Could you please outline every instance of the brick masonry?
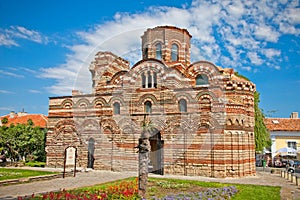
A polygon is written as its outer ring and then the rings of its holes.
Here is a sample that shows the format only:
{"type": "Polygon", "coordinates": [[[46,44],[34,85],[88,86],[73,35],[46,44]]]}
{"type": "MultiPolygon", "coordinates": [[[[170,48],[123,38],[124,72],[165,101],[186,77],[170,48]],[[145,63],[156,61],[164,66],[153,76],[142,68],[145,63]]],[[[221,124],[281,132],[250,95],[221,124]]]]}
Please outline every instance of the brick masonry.
{"type": "Polygon", "coordinates": [[[130,68],[129,62],[109,52],[99,52],[89,67],[92,75],[93,89],[92,94],[82,94],[78,91],[73,91],[73,96],[50,97],[47,140],[47,167],[62,167],[64,160],[64,149],[74,145],[77,149],[77,166],[116,171],[138,170],[138,156],[135,147],[141,134],[143,121],[147,120],[155,130],[150,139],[151,148],[150,159],[150,169],[153,173],[186,175],[192,176],[227,177],[238,177],[255,175],[254,113],[254,97],[255,85],[249,81],[235,75],[233,69],[229,69],[218,67],[208,61],[200,61],[190,64],[190,42],[191,36],[187,30],[169,26],[161,26],[145,31],[142,40],[143,59],[130,68]],[[158,42],[161,46],[161,50],[156,49],[158,42]]]}

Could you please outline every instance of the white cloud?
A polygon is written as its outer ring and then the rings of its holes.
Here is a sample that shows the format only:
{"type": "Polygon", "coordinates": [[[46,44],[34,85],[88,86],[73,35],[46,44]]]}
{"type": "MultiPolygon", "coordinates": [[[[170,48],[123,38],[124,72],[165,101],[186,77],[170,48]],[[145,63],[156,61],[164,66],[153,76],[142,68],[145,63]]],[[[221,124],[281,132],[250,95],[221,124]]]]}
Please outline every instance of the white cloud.
{"type": "MultiPolygon", "coordinates": [[[[152,7],[145,11],[133,14],[127,13],[116,13],[113,20],[108,21],[102,24],[95,24],[93,28],[87,31],[77,31],[78,43],[68,47],[71,53],[66,56],[66,61],[60,65],[42,69],[41,77],[55,79],[56,83],[48,88],[53,94],[70,94],[72,88],[80,89],[85,92],[90,92],[91,86],[91,76],[88,68],[95,55],[98,51],[110,51],[134,63],[141,59],[140,53],[141,45],[140,37],[147,28],[151,28],[162,25],[171,25],[187,29],[193,35],[191,53],[193,61],[206,59],[224,67],[238,68],[249,71],[257,71],[257,67],[263,63],[267,66],[279,69],[279,59],[273,59],[281,56],[280,50],[268,48],[268,44],[278,42],[283,34],[295,34],[296,37],[300,32],[298,27],[300,20],[299,9],[294,1],[275,1],[271,3],[266,1],[240,1],[238,0],[226,1],[194,0],[191,5],[180,8],[168,7],[152,7]]],[[[33,31],[28,31],[15,27],[14,30],[23,35],[36,35],[36,41],[40,41],[38,34],[33,31]]]]}
{"type": "Polygon", "coordinates": [[[259,55],[258,56],[257,52],[248,52],[247,55],[250,60],[252,64],[256,65],[260,65],[264,62],[263,61],[259,55]]]}
{"type": "Polygon", "coordinates": [[[246,71],[251,71],[252,68],[249,66],[243,66],[240,68],[246,71]]]}
{"type": "Polygon", "coordinates": [[[30,89],[29,92],[31,93],[38,94],[42,93],[42,92],[38,90],[30,89]]]}
{"type": "Polygon", "coordinates": [[[277,42],[280,35],[280,33],[275,30],[273,30],[275,29],[269,26],[259,26],[257,27],[256,28],[256,29],[254,33],[257,38],[263,40],[273,42],[277,42]]]}
{"type": "Polygon", "coordinates": [[[274,58],[272,57],[277,57],[281,55],[281,51],[276,49],[263,49],[262,52],[267,58],[272,59],[274,58]]]}
{"type": "Polygon", "coordinates": [[[10,91],[4,90],[0,90],[0,93],[5,94],[13,94],[15,93],[10,91]]]}
{"type": "Polygon", "coordinates": [[[0,110],[3,111],[12,111],[17,110],[13,107],[0,107],[0,110]]]}
{"type": "Polygon", "coordinates": [[[10,38],[5,34],[0,32],[0,46],[18,46],[18,45],[15,41],[10,38]]]}
{"type": "Polygon", "coordinates": [[[8,71],[2,70],[0,70],[0,77],[1,75],[14,77],[17,78],[24,78],[24,76],[19,74],[13,73],[8,71]]]}
{"type": "Polygon", "coordinates": [[[298,7],[296,8],[290,8],[286,10],[286,15],[287,13],[286,17],[289,22],[293,25],[299,25],[300,23],[300,17],[299,12],[300,14],[300,8],[298,7]]]}
{"type": "Polygon", "coordinates": [[[37,43],[46,44],[48,43],[48,38],[44,36],[40,33],[37,31],[31,30],[21,26],[10,26],[9,28],[5,29],[0,29],[0,46],[19,46],[17,40],[22,39],[23,39],[35,42],[37,43]]]}

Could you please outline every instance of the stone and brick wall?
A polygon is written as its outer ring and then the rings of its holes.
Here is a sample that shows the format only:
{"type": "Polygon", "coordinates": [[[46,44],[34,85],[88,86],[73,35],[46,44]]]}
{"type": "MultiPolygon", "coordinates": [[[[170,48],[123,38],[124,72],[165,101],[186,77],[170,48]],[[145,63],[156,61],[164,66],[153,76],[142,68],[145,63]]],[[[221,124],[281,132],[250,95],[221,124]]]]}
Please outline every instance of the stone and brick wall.
{"type": "Polygon", "coordinates": [[[70,146],[76,146],[78,151],[77,166],[86,168],[90,166],[89,152],[93,154],[92,168],[118,171],[137,171],[138,165],[138,155],[134,147],[137,146],[142,130],[142,124],[145,119],[149,121],[154,130],[150,139],[151,148],[150,159],[154,172],[185,175],[219,177],[237,177],[255,175],[254,128],[254,97],[255,85],[247,80],[235,76],[232,69],[224,69],[206,61],[201,61],[190,64],[190,35],[187,30],[174,27],[165,26],[147,30],[142,37],[143,48],[146,44],[148,49],[147,56],[130,68],[128,62],[123,59],[108,52],[99,52],[90,66],[93,82],[93,93],[84,95],[77,92],[70,96],[50,98],[47,141],[47,165],[53,167],[63,167],[64,155],[64,149],[70,146]],[[171,41],[176,41],[180,48],[177,62],[170,62],[171,41]],[[157,41],[163,42],[163,55],[162,60],[156,60],[153,52],[157,41]],[[199,75],[205,75],[208,80],[207,84],[198,85],[196,80],[199,75]],[[150,101],[151,107],[151,112],[147,113],[145,107],[150,101]],[[117,113],[114,106],[117,102],[120,109],[117,113]],[[186,105],[179,104],[182,99],[186,105]],[[187,106],[183,110],[181,106],[187,106]],[[89,143],[92,138],[93,144],[89,143]],[[92,146],[93,150],[89,150],[92,146]]]}

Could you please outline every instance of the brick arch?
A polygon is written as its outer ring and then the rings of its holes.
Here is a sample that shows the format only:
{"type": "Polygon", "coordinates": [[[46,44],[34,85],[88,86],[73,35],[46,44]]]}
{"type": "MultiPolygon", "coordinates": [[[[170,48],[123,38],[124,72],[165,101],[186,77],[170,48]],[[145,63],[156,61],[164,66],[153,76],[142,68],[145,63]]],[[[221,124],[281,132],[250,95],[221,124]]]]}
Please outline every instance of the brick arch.
{"type": "Polygon", "coordinates": [[[169,43],[168,48],[171,50],[173,44],[179,45],[178,46],[179,50],[178,48],[179,52],[182,48],[182,42],[177,39],[173,38],[175,39],[173,39],[167,42],[169,43]]]}
{"type": "Polygon", "coordinates": [[[141,96],[139,100],[137,105],[143,105],[145,101],[150,100],[150,102],[154,105],[158,104],[158,101],[156,97],[152,94],[144,94],[146,95],[141,96]]]}
{"type": "Polygon", "coordinates": [[[108,103],[111,107],[115,101],[116,102],[120,103],[121,106],[125,106],[125,103],[122,97],[116,96],[112,96],[112,97],[108,102],[108,103]]]}
{"type": "Polygon", "coordinates": [[[114,134],[119,134],[120,132],[119,126],[118,125],[115,120],[111,119],[112,118],[106,118],[108,119],[103,119],[100,121],[100,125],[103,129],[105,134],[105,130],[108,129],[112,131],[113,131],[114,134]]]}
{"type": "Polygon", "coordinates": [[[212,63],[208,61],[198,61],[193,63],[188,67],[187,71],[191,74],[190,75],[197,75],[197,72],[206,72],[215,76],[220,74],[218,67],[212,63]]]}
{"type": "Polygon", "coordinates": [[[89,129],[98,130],[100,131],[100,126],[98,121],[94,119],[86,119],[86,121],[85,119],[81,125],[81,127],[80,131],[89,130],[89,129]]]}
{"type": "Polygon", "coordinates": [[[144,70],[146,66],[147,67],[155,66],[155,70],[156,69],[163,74],[165,74],[165,70],[169,69],[168,68],[161,60],[154,59],[152,58],[148,58],[150,59],[145,59],[138,62],[131,68],[130,73],[140,74],[141,69],[144,70]]]}
{"type": "Polygon", "coordinates": [[[122,84],[122,80],[121,80],[124,75],[128,73],[128,70],[122,70],[120,71],[113,75],[114,76],[110,79],[109,83],[110,81],[110,84],[116,85],[120,83],[122,84]]]}
{"type": "Polygon", "coordinates": [[[176,93],[173,97],[173,102],[177,102],[181,99],[185,99],[188,103],[190,103],[195,101],[192,96],[188,93],[184,92],[179,92],[181,93],[176,93]]]}
{"type": "Polygon", "coordinates": [[[97,106],[95,105],[101,104],[103,106],[108,106],[109,105],[104,98],[100,97],[96,97],[93,101],[92,104],[95,108],[97,106]]]}
{"type": "Polygon", "coordinates": [[[142,86],[141,79],[142,73],[143,73],[148,70],[156,71],[157,75],[157,88],[161,87],[162,86],[170,88],[182,88],[186,86],[187,85],[191,85],[185,79],[186,77],[180,70],[175,67],[171,68],[169,68],[161,61],[153,59],[147,59],[139,62],[135,65],[132,68],[129,74],[128,75],[132,79],[129,81],[139,87],[140,86],[142,86]],[[170,81],[170,74],[174,74],[174,79],[173,77],[170,81]]]}
{"type": "Polygon", "coordinates": [[[190,65],[187,70],[188,74],[187,72],[189,78],[195,81],[196,77],[201,74],[203,74],[207,76],[209,81],[209,85],[216,85],[221,84],[223,83],[219,82],[219,77],[220,73],[218,68],[213,63],[206,61],[199,61],[190,65]]]}
{"type": "Polygon", "coordinates": [[[76,103],[75,106],[75,107],[80,108],[81,108],[83,104],[87,105],[83,107],[87,108],[90,107],[90,103],[88,99],[84,98],[79,99],[76,103]]]}
{"type": "Polygon", "coordinates": [[[65,99],[61,104],[61,108],[63,108],[72,109],[74,104],[73,100],[69,98],[67,99],[65,99]]]}
{"type": "Polygon", "coordinates": [[[63,132],[63,134],[68,133],[73,137],[71,138],[75,138],[75,141],[81,143],[80,128],[79,124],[77,123],[73,120],[61,120],[55,125],[54,130],[54,135],[53,140],[57,140],[61,135],[63,132]]]}
{"type": "Polygon", "coordinates": [[[134,121],[129,118],[123,118],[117,122],[118,126],[121,130],[129,129],[132,130],[133,135],[135,132],[139,132],[141,131],[141,127],[137,125],[135,121],[134,121]]]}
{"type": "Polygon", "coordinates": [[[148,44],[153,44],[153,46],[154,46],[159,43],[161,43],[163,45],[164,44],[164,40],[160,38],[157,38],[153,40],[148,44]]]}
{"type": "Polygon", "coordinates": [[[199,92],[196,96],[196,99],[200,102],[205,98],[206,98],[210,99],[211,103],[215,102],[219,101],[218,100],[217,96],[213,93],[209,91],[201,91],[203,92],[199,92]]]}
{"type": "Polygon", "coordinates": [[[166,72],[168,69],[168,68],[162,61],[154,59],[145,59],[147,60],[142,60],[134,65],[131,69],[129,76],[133,79],[130,81],[136,81],[137,78],[140,77],[143,72],[149,69],[149,70],[153,70],[156,72],[157,72],[158,77],[162,78],[166,76],[166,72]]]}
{"type": "Polygon", "coordinates": [[[163,131],[167,126],[167,124],[166,124],[164,119],[152,118],[151,120],[151,124],[159,131],[163,131]]]}

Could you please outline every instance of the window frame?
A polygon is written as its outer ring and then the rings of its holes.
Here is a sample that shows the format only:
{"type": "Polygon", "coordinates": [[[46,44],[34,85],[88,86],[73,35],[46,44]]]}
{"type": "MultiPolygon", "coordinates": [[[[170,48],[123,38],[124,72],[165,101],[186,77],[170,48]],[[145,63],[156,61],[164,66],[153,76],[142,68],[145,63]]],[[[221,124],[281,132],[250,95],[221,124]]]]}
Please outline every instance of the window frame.
{"type": "Polygon", "coordinates": [[[184,113],[188,112],[187,111],[187,100],[183,98],[179,100],[178,103],[179,112],[184,113]]]}
{"type": "Polygon", "coordinates": [[[161,43],[157,43],[155,46],[155,58],[158,60],[162,60],[162,44],[161,43]]]}
{"type": "Polygon", "coordinates": [[[205,74],[198,74],[195,79],[196,83],[196,86],[202,86],[209,85],[209,79],[207,75],[205,74]],[[201,80],[200,77],[207,77],[204,79],[202,78],[201,80]]]}
{"type": "Polygon", "coordinates": [[[179,59],[179,45],[175,43],[172,43],[171,48],[171,60],[172,62],[180,60],[179,59]],[[174,59],[175,57],[176,55],[176,59],[174,59]],[[174,48],[175,46],[175,50],[174,48]]]}
{"type": "Polygon", "coordinates": [[[144,102],[144,112],[148,114],[151,114],[152,112],[152,102],[148,100],[144,102]]]}
{"type": "Polygon", "coordinates": [[[291,140],[289,141],[287,141],[287,147],[292,148],[296,150],[297,150],[297,141],[291,140]],[[291,145],[289,144],[294,143],[291,145]]]}
{"type": "Polygon", "coordinates": [[[119,102],[114,102],[113,105],[113,114],[116,115],[120,115],[120,111],[122,111],[120,109],[121,107],[119,102]]]}

